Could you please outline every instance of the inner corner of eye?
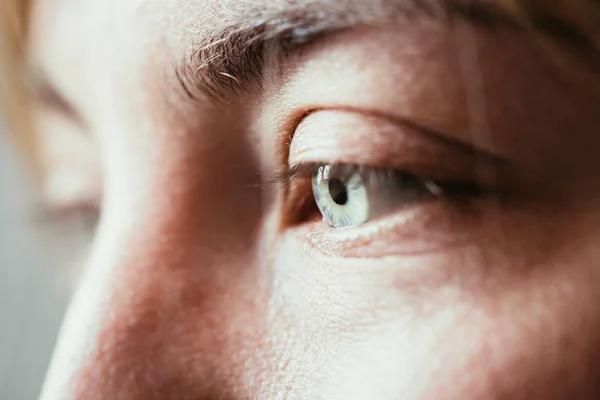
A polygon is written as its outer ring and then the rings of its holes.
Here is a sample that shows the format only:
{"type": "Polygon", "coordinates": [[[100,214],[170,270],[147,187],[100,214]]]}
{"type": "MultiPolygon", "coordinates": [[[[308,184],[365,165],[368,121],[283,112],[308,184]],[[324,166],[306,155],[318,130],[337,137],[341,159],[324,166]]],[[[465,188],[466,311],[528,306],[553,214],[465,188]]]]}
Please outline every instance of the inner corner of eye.
{"type": "Polygon", "coordinates": [[[286,225],[296,225],[301,223],[319,219],[321,218],[312,190],[312,179],[303,179],[305,180],[294,182],[292,185],[286,200],[285,209],[285,221],[286,225]]]}
{"type": "Polygon", "coordinates": [[[302,163],[298,162],[288,166],[279,179],[285,188],[284,205],[284,211],[285,217],[283,222],[287,225],[295,225],[300,223],[319,219],[320,215],[314,198],[313,187],[313,177],[318,169],[320,164],[310,163],[302,163]]]}

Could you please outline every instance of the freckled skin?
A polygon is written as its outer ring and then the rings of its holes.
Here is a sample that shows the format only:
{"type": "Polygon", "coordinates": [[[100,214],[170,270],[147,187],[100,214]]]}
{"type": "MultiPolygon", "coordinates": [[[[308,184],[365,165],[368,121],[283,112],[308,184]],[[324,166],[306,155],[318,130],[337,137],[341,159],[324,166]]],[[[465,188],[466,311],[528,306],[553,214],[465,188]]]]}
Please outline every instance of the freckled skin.
{"type": "MultiPolygon", "coordinates": [[[[597,82],[575,62],[557,67],[539,49],[515,33],[495,34],[463,24],[460,33],[436,22],[343,33],[291,59],[287,76],[266,80],[262,90],[242,91],[223,108],[184,99],[167,68],[192,40],[186,36],[218,22],[214,17],[243,2],[191,1],[108,1],[58,2],[38,0],[32,19],[31,57],[44,65],[51,78],[87,119],[87,133],[95,138],[103,173],[103,213],[90,260],[68,314],[41,399],[367,399],[594,399],[600,397],[600,289],[599,255],[600,223],[597,146],[597,82]],[[285,191],[265,182],[281,165],[281,135],[307,104],[345,110],[365,124],[355,131],[314,125],[330,136],[309,135],[289,157],[332,156],[350,162],[386,162],[420,148],[407,128],[386,128],[400,111],[425,125],[449,130],[457,141],[471,141],[501,153],[519,173],[507,173],[517,193],[510,201],[484,201],[467,212],[425,203],[381,222],[378,229],[335,232],[316,219],[288,225],[285,191]],[[478,77],[464,73],[465,52],[479,50],[478,77]],[[484,126],[471,119],[473,98],[487,105],[484,126]]],[[[442,145],[441,156],[423,158],[437,171],[455,171],[459,156],[452,146],[442,145]]]]}

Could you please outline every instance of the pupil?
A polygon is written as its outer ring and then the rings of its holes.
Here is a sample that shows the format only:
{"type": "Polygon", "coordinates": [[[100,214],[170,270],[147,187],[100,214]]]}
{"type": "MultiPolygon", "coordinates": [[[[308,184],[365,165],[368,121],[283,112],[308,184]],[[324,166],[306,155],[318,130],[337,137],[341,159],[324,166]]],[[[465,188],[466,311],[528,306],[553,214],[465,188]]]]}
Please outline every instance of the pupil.
{"type": "Polygon", "coordinates": [[[348,195],[346,186],[340,179],[334,178],[329,181],[328,186],[330,195],[334,202],[339,205],[345,205],[348,200],[348,195]]]}

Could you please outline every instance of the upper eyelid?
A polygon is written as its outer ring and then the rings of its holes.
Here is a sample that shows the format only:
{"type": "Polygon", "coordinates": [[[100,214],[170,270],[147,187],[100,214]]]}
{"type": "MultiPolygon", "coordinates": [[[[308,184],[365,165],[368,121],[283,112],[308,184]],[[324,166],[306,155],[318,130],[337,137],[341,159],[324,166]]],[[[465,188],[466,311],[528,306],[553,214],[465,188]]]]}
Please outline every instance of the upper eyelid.
{"type": "Polygon", "coordinates": [[[436,186],[440,189],[443,187],[470,187],[475,188],[482,193],[494,191],[492,189],[486,188],[480,186],[469,182],[453,181],[447,181],[443,182],[432,179],[426,176],[420,176],[407,171],[375,166],[366,166],[354,164],[338,163],[339,164],[321,163],[312,163],[295,163],[286,170],[281,172],[274,177],[273,181],[282,184],[292,184],[296,181],[311,178],[317,174],[320,168],[326,166],[330,166],[333,171],[337,170],[342,172],[342,174],[349,175],[356,173],[369,177],[369,173],[380,174],[377,176],[382,176],[389,177],[393,176],[397,177],[399,174],[422,181],[426,184],[432,184],[436,186]]]}
{"type": "Polygon", "coordinates": [[[420,180],[441,183],[454,187],[475,187],[480,193],[510,192],[519,172],[515,165],[508,159],[472,145],[452,139],[450,135],[432,131],[412,121],[400,120],[383,115],[336,108],[319,110],[308,114],[297,126],[288,147],[290,151],[288,155],[287,169],[280,173],[275,180],[279,182],[282,188],[302,184],[315,174],[319,167],[325,165],[356,166],[360,171],[375,169],[380,171],[403,172],[420,180]],[[356,131],[353,139],[348,139],[348,127],[356,131]],[[329,139],[323,140],[326,135],[329,139]]]}
{"type": "Polygon", "coordinates": [[[273,177],[272,182],[278,182],[283,183],[288,182],[292,180],[304,178],[309,178],[313,176],[323,164],[321,163],[311,163],[313,162],[306,163],[298,162],[291,165],[287,168],[280,171],[273,177]]]}
{"type": "MultiPolygon", "coordinates": [[[[364,153],[365,146],[380,150],[381,144],[385,144],[385,150],[392,150],[389,146],[408,146],[412,148],[419,149],[425,145],[436,150],[435,155],[441,151],[452,151],[464,157],[475,158],[487,164],[506,167],[509,163],[505,157],[461,140],[453,139],[453,135],[445,133],[405,118],[398,118],[360,110],[337,108],[330,109],[321,109],[305,114],[304,118],[297,125],[288,145],[288,157],[295,155],[289,159],[292,166],[300,163],[293,159],[299,157],[303,163],[314,162],[333,161],[317,159],[305,160],[305,153],[317,144],[321,152],[324,147],[339,147],[340,135],[334,133],[345,130],[349,127],[360,133],[350,141],[344,134],[345,153],[351,148],[354,157],[364,153]],[[388,137],[386,141],[365,142],[366,136],[370,137],[376,133],[381,137],[388,137]],[[329,131],[329,135],[325,136],[320,133],[324,130],[329,131]]],[[[356,163],[356,157],[349,160],[340,160],[335,163],[345,164],[349,162],[356,163]]]]}

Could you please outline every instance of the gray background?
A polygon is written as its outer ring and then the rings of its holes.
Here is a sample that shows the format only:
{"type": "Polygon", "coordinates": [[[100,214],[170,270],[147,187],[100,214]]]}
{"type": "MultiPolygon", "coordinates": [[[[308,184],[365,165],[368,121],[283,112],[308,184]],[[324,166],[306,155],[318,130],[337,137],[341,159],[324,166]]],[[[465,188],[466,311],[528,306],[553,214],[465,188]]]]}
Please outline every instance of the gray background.
{"type": "Polygon", "coordinates": [[[44,248],[39,221],[34,218],[32,190],[12,144],[0,124],[0,400],[22,400],[37,399],[52,352],[67,301],[68,295],[60,287],[55,276],[57,269],[56,260],[44,248]]]}

